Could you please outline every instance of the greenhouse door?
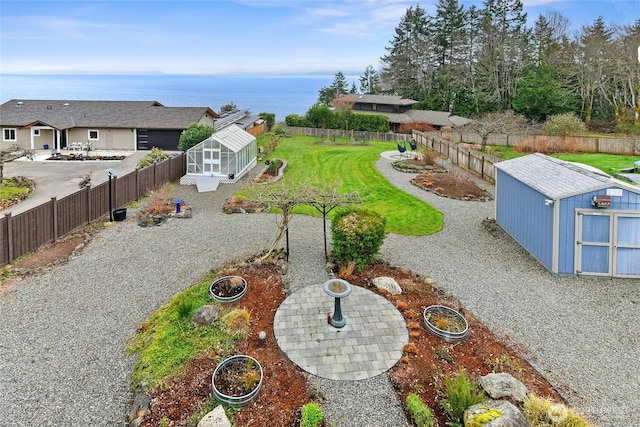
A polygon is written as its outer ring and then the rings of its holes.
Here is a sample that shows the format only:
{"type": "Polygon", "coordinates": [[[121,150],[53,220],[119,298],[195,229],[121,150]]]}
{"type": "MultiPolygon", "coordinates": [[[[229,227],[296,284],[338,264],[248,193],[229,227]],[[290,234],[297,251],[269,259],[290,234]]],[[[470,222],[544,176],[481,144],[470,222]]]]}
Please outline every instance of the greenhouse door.
{"type": "Polygon", "coordinates": [[[203,173],[212,175],[219,175],[220,169],[220,149],[212,148],[203,148],[203,173]]]}
{"type": "Polygon", "coordinates": [[[630,213],[624,213],[584,211],[578,211],[577,215],[576,266],[576,274],[619,277],[640,277],[640,214],[630,213]]]}

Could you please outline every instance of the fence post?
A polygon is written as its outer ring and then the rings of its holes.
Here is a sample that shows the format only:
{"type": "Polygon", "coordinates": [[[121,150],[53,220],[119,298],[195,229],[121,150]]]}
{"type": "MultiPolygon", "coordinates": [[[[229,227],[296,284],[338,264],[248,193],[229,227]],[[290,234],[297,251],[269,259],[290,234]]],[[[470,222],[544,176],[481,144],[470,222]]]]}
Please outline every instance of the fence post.
{"type": "Polygon", "coordinates": [[[7,235],[8,257],[8,263],[12,262],[14,258],[13,257],[14,250],[13,246],[12,219],[11,212],[10,212],[5,213],[5,214],[7,225],[7,235]]]}
{"type": "Polygon", "coordinates": [[[91,224],[91,196],[92,192],[90,186],[87,187],[86,188],[85,186],[87,195],[86,198],[87,201],[86,206],[86,212],[87,224],[91,224]]]}
{"type": "Polygon", "coordinates": [[[58,214],[57,209],[56,196],[52,196],[54,197],[51,197],[52,210],[53,226],[53,239],[55,242],[58,238],[58,214]]]}
{"type": "Polygon", "coordinates": [[[153,188],[155,188],[157,187],[156,168],[157,170],[156,165],[158,164],[154,163],[153,166],[153,188]]]}

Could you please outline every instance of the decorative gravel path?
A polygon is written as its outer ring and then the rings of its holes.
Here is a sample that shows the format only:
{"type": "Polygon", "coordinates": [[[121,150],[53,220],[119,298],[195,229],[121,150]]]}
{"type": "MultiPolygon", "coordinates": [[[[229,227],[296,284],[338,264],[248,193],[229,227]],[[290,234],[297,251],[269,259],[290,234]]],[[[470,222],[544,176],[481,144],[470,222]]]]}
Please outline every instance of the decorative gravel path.
{"type": "MultiPolygon", "coordinates": [[[[141,322],[176,293],[227,260],[242,257],[267,247],[275,232],[274,218],[269,215],[223,215],[222,204],[239,186],[222,185],[215,193],[197,193],[194,187],[179,187],[177,195],[193,206],[194,217],[189,220],[173,220],[157,228],[140,228],[133,220],[117,223],[98,234],[79,257],[63,266],[26,280],[0,296],[0,426],[119,426],[124,425],[130,396],[129,381],[135,358],[125,353],[126,342],[141,322]]],[[[383,259],[436,280],[437,284],[501,336],[508,337],[574,406],[602,426],[637,426],[640,415],[640,383],[637,364],[640,359],[640,329],[637,321],[640,301],[640,281],[552,276],[506,235],[489,233],[482,225],[482,219],[494,216],[494,202],[465,202],[442,198],[420,190],[408,182],[412,175],[393,170],[388,159],[381,159],[376,165],[395,185],[427,201],[445,213],[444,231],[425,237],[388,236],[382,248],[383,259]]],[[[328,421],[340,421],[340,426],[402,426],[404,421],[385,416],[387,412],[401,415],[401,409],[385,374],[365,381],[334,381],[311,378],[325,395],[335,398],[324,403],[328,421]]],[[[304,280],[320,275],[323,268],[322,219],[296,216],[290,226],[292,291],[304,280]]]]}

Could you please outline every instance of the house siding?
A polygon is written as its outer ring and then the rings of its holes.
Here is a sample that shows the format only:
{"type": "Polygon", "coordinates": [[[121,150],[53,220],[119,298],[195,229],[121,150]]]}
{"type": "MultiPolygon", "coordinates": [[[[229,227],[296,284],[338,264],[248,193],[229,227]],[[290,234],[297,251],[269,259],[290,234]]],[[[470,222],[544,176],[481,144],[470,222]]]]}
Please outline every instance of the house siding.
{"type": "Polygon", "coordinates": [[[553,249],[553,221],[554,207],[545,205],[545,196],[502,171],[498,171],[497,179],[496,210],[496,220],[501,227],[518,242],[533,256],[548,269],[552,271],[553,249]]]}

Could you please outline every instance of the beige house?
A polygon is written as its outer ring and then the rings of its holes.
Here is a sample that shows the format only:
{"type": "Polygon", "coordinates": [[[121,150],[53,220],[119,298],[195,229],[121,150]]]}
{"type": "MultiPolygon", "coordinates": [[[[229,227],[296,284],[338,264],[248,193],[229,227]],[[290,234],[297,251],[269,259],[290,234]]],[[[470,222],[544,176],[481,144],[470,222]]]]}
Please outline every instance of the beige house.
{"type": "Polygon", "coordinates": [[[95,101],[61,100],[20,100],[14,99],[0,105],[0,124],[1,132],[0,149],[5,149],[16,144],[26,149],[37,150],[124,150],[128,151],[149,150],[156,147],[169,151],[177,151],[180,133],[192,123],[200,123],[214,127],[214,121],[220,116],[208,107],[167,107],[156,101],[95,101]]]}

